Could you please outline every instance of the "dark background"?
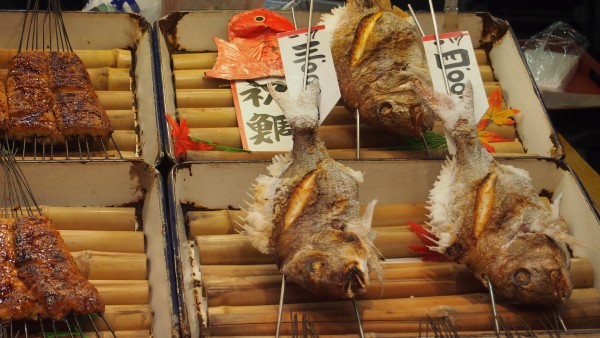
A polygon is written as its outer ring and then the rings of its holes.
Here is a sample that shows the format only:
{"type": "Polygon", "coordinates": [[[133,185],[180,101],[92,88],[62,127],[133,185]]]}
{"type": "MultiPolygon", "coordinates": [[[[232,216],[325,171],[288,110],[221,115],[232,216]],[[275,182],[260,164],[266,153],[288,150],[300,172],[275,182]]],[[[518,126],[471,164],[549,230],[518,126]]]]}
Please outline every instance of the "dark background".
{"type": "MultiPolygon", "coordinates": [[[[517,38],[525,40],[557,21],[565,22],[587,37],[590,43],[587,52],[596,60],[600,60],[600,1],[596,0],[496,0],[458,0],[459,12],[469,12],[484,11],[509,22],[517,38]]],[[[596,171],[600,173],[600,109],[574,109],[570,110],[548,111],[549,115],[555,129],[567,139],[596,171]]],[[[393,4],[403,9],[407,9],[409,3],[417,11],[429,11],[427,0],[392,0],[393,4]]],[[[27,0],[0,0],[0,9],[24,9],[27,4],[27,0]]],[[[88,0],[61,0],[62,10],[81,10],[88,0]]],[[[444,7],[444,0],[432,0],[436,11],[442,11],[444,7]]],[[[328,0],[317,0],[314,2],[329,6],[337,1],[328,0]]],[[[308,8],[308,1],[304,1],[298,6],[302,9],[308,8]]],[[[41,0],[42,8],[47,0],[41,0]]],[[[274,1],[270,2],[283,2],[283,0],[274,1]]]]}

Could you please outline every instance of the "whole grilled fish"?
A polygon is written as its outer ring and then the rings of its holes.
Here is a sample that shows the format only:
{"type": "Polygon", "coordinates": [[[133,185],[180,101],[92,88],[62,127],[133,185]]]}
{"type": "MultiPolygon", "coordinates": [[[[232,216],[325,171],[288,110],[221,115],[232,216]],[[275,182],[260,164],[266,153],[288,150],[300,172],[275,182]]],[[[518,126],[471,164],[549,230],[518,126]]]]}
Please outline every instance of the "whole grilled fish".
{"type": "Polygon", "coordinates": [[[436,115],[443,121],[445,129],[450,132],[456,143],[457,149],[455,156],[445,163],[429,195],[429,204],[431,232],[438,238],[437,247],[430,248],[445,255],[451,260],[466,264],[485,286],[490,281],[496,293],[524,303],[555,303],[565,301],[573,290],[569,271],[570,256],[565,243],[574,240],[559,227],[558,205],[560,198],[556,199],[552,207],[546,206],[536,192],[527,171],[497,162],[484,148],[478,140],[473,109],[472,88],[468,88],[463,101],[458,103],[452,101],[449,97],[438,94],[431,98],[436,115]]]}
{"type": "Polygon", "coordinates": [[[421,41],[416,32],[413,18],[397,8],[392,8],[388,0],[349,0],[345,6],[336,8],[331,13],[322,16],[322,21],[331,33],[331,48],[343,102],[352,113],[358,107],[361,120],[365,120],[370,126],[399,134],[417,136],[433,127],[433,114],[427,102],[421,96],[415,87],[417,83],[424,88],[432,88],[431,81],[421,41]]]}
{"type": "Polygon", "coordinates": [[[326,293],[342,298],[351,298],[366,291],[369,281],[369,271],[375,271],[381,276],[380,257],[372,242],[371,221],[375,201],[371,202],[362,218],[359,214],[358,186],[363,180],[362,174],[339,163],[330,158],[324,145],[317,135],[319,116],[317,105],[320,89],[317,81],[312,81],[298,99],[289,98],[284,93],[270,92],[283,111],[293,132],[293,148],[290,153],[274,157],[272,164],[268,168],[270,176],[262,175],[257,178],[254,188],[254,199],[249,209],[244,232],[256,248],[262,252],[273,256],[279,269],[287,278],[315,293],[326,293]]]}

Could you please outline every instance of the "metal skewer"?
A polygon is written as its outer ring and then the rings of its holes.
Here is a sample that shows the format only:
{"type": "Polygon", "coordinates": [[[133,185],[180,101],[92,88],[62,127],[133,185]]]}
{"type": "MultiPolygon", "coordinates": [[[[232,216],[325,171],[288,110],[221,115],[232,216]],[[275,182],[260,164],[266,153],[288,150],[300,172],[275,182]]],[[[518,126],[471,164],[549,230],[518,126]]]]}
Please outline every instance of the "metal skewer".
{"type": "Polygon", "coordinates": [[[434,32],[437,47],[438,51],[440,64],[443,74],[444,82],[447,94],[450,95],[450,89],[448,81],[446,76],[446,72],[445,65],[443,61],[442,52],[441,46],[439,38],[439,34],[436,19],[434,10],[432,2],[432,0],[429,0],[429,8],[431,13],[434,32]]]}
{"type": "Polygon", "coordinates": [[[356,316],[359,330],[359,336],[362,338],[364,338],[364,334],[362,325],[362,321],[360,315],[357,304],[356,300],[353,296],[352,301],[356,316]]]}
{"type": "Polygon", "coordinates": [[[276,331],[276,338],[279,338],[280,329],[282,317],[283,306],[285,291],[285,275],[282,275],[282,279],[280,297],[279,303],[277,320],[276,331]]]}
{"type": "Polygon", "coordinates": [[[487,284],[491,302],[492,309],[496,335],[499,336],[500,334],[499,324],[498,319],[494,293],[492,284],[488,276],[486,276],[487,284]]]}

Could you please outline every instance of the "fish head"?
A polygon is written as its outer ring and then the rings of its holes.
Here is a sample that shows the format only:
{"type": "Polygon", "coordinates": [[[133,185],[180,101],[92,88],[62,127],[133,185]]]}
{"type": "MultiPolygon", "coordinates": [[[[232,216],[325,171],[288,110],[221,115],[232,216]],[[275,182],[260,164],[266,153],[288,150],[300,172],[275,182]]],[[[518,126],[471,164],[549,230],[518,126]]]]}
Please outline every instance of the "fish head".
{"type": "Polygon", "coordinates": [[[293,23],[285,17],[273,11],[263,8],[259,8],[251,10],[245,11],[231,18],[228,25],[228,37],[231,42],[235,38],[260,38],[269,35],[294,29],[293,23]]]}
{"type": "Polygon", "coordinates": [[[548,304],[564,302],[570,295],[573,288],[569,269],[570,263],[570,257],[565,245],[557,242],[545,234],[539,233],[527,233],[518,235],[507,247],[508,254],[502,256],[487,273],[494,288],[498,293],[525,303],[544,303],[548,304]]]}
{"type": "Polygon", "coordinates": [[[412,136],[421,136],[424,132],[433,129],[434,119],[433,111],[423,99],[418,89],[414,86],[399,83],[403,77],[394,77],[391,71],[388,75],[384,75],[373,85],[377,94],[369,98],[365,98],[364,107],[372,116],[376,116],[377,123],[389,132],[412,136]],[[401,91],[395,90],[399,87],[403,87],[401,91]]]}
{"type": "Polygon", "coordinates": [[[351,231],[329,229],[316,236],[314,241],[302,247],[291,259],[284,263],[281,270],[288,277],[305,288],[316,293],[325,293],[341,298],[352,298],[365,292],[369,283],[369,272],[367,260],[367,249],[357,234],[351,231]]]}

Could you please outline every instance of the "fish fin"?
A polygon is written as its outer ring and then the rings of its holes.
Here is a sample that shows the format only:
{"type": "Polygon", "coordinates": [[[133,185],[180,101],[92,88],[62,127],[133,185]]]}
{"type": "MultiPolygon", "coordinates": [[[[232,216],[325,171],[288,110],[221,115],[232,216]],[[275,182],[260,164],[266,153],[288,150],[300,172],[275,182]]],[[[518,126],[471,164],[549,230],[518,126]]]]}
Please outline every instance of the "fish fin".
{"type": "Polygon", "coordinates": [[[361,59],[364,53],[366,48],[366,44],[374,29],[377,21],[383,15],[383,11],[378,11],[362,18],[358,25],[353,41],[352,45],[350,61],[350,66],[353,67],[357,65],[361,59]]]}
{"type": "Polygon", "coordinates": [[[372,200],[367,206],[365,209],[361,218],[362,223],[366,229],[370,229],[371,228],[372,220],[376,203],[377,203],[377,200],[372,200]]]}
{"type": "Polygon", "coordinates": [[[472,82],[468,81],[464,92],[462,100],[452,98],[446,94],[433,91],[429,91],[417,82],[416,87],[424,99],[430,106],[443,123],[445,130],[452,134],[456,131],[460,124],[461,132],[475,135],[476,131],[476,122],[474,117],[473,94],[472,82]],[[459,123],[459,121],[465,121],[466,123],[459,123]]]}
{"type": "Polygon", "coordinates": [[[318,105],[320,94],[320,88],[318,80],[316,79],[308,83],[305,91],[298,98],[291,98],[288,92],[282,93],[275,91],[272,85],[268,84],[269,92],[276,102],[281,108],[292,131],[296,135],[299,131],[306,130],[317,130],[319,119],[319,114],[318,105]]]}
{"type": "Polygon", "coordinates": [[[271,70],[264,64],[260,62],[260,57],[262,53],[263,45],[258,45],[257,47],[246,49],[242,51],[233,43],[228,42],[215,36],[214,40],[217,46],[217,58],[211,70],[204,72],[206,76],[231,80],[242,79],[247,79],[265,77],[271,75],[271,70]]]}
{"type": "Polygon", "coordinates": [[[478,189],[476,197],[474,230],[475,237],[478,238],[488,222],[492,212],[495,194],[495,184],[498,176],[494,173],[489,173],[482,181],[478,189]]]}
{"type": "Polygon", "coordinates": [[[287,209],[284,218],[283,230],[284,230],[291,226],[302,213],[311,200],[311,196],[313,196],[313,192],[316,185],[317,170],[312,170],[304,176],[300,182],[293,188],[290,198],[287,204],[287,209]]]}

